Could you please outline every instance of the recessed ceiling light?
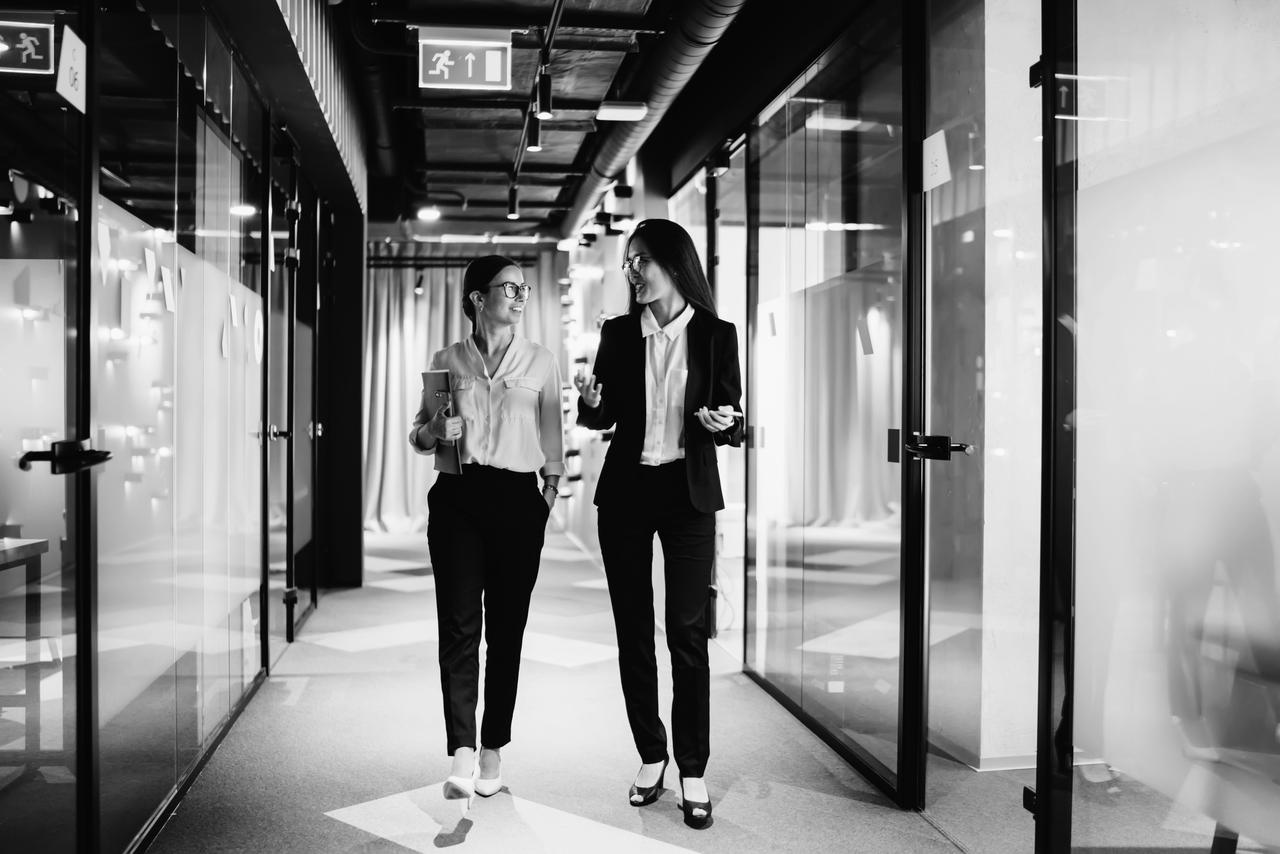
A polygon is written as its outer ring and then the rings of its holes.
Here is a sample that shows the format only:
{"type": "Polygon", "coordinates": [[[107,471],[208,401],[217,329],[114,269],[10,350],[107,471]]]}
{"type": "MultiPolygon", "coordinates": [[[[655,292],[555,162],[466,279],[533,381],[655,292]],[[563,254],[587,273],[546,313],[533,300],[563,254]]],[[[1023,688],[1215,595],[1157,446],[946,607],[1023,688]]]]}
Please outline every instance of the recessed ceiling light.
{"type": "Polygon", "coordinates": [[[257,213],[256,207],[248,204],[237,204],[230,206],[229,211],[230,215],[240,217],[247,217],[252,216],[257,213]]]}
{"type": "Polygon", "coordinates": [[[419,221],[428,222],[433,222],[438,221],[441,217],[441,212],[437,206],[424,206],[417,209],[416,216],[419,221]]]}

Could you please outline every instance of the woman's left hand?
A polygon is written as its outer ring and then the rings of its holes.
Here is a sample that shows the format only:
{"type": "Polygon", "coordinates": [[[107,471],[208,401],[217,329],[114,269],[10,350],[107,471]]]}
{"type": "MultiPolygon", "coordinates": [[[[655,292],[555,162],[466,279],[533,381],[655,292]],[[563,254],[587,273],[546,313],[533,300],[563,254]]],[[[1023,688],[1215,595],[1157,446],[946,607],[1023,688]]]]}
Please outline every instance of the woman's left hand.
{"type": "MultiPolygon", "coordinates": [[[[706,430],[713,433],[721,432],[730,428],[733,423],[733,417],[724,411],[710,410],[705,406],[695,411],[695,415],[706,430]]],[[[729,407],[722,407],[722,409],[732,409],[729,407]]]]}
{"type": "Polygon", "coordinates": [[[541,493],[541,496],[547,505],[549,510],[553,509],[559,491],[547,488],[544,488],[541,493]]]}

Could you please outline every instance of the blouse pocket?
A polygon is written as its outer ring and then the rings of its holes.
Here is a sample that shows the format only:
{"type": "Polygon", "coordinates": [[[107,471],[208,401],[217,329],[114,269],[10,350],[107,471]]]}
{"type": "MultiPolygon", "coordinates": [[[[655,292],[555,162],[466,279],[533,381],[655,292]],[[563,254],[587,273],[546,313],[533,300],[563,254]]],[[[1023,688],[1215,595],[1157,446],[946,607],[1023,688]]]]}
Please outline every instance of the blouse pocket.
{"type": "Polygon", "coordinates": [[[507,419],[536,421],[541,388],[541,383],[538,378],[529,376],[508,377],[503,380],[504,390],[502,409],[502,417],[507,419]]]}
{"type": "Polygon", "coordinates": [[[453,396],[451,414],[455,416],[460,416],[467,420],[472,420],[476,409],[476,404],[473,398],[475,383],[475,376],[452,376],[451,381],[453,396]]]}

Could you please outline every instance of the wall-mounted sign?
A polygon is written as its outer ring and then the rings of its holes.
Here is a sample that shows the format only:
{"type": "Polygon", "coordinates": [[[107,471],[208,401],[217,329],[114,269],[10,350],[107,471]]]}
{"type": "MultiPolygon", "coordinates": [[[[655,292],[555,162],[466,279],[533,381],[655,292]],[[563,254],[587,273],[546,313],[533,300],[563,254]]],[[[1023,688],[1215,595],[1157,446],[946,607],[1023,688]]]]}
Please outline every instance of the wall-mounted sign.
{"type": "Polygon", "coordinates": [[[0,21],[0,73],[50,75],[54,73],[54,28],[52,24],[28,22],[0,21]]]}
{"type": "Polygon", "coordinates": [[[511,39],[509,30],[434,28],[419,28],[419,88],[466,90],[511,90],[511,39]]]}
{"type": "Polygon", "coordinates": [[[84,114],[86,103],[86,87],[85,71],[87,50],[85,43],[68,27],[64,27],[61,53],[56,84],[56,91],[78,110],[84,114]]]}

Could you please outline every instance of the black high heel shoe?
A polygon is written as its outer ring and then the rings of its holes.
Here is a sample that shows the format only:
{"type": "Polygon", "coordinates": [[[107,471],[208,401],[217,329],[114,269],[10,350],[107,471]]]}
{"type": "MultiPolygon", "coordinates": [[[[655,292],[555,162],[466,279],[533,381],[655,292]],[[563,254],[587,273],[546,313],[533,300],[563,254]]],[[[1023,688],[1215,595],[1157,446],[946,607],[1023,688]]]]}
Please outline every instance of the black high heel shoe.
{"type": "Polygon", "coordinates": [[[681,778],[681,797],[680,804],[684,817],[684,823],[694,829],[704,829],[710,821],[712,812],[712,803],[708,802],[692,802],[685,796],[683,778],[681,778]],[[699,816],[693,814],[695,810],[703,811],[703,815],[699,816]]]}
{"type": "Polygon", "coordinates": [[[647,806],[657,800],[664,788],[663,782],[669,759],[665,759],[660,774],[656,785],[648,787],[638,787],[633,783],[629,791],[629,803],[635,807],[647,806]],[[636,800],[637,796],[641,799],[636,800]]]}

